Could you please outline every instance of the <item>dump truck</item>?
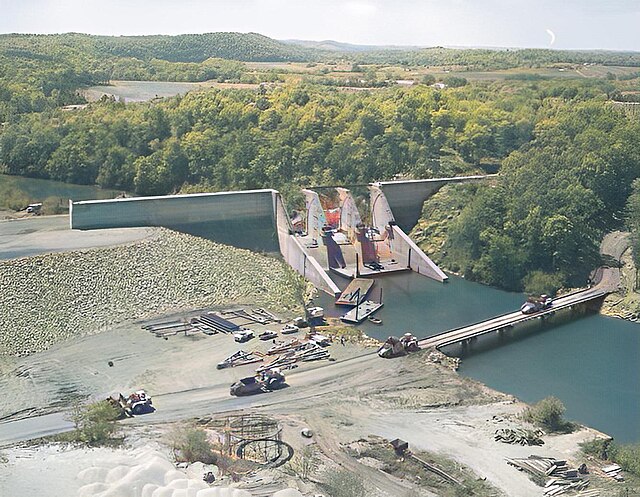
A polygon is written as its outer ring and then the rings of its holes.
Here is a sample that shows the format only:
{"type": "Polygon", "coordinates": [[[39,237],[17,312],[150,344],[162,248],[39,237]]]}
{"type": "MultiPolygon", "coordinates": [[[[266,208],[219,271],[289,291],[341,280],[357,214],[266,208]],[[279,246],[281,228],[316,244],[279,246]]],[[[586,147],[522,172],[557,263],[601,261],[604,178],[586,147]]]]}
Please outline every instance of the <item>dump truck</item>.
{"type": "Polygon", "coordinates": [[[285,377],[276,367],[262,372],[253,376],[241,379],[230,386],[230,394],[234,396],[245,396],[272,391],[281,388],[285,385],[285,377]]]}
{"type": "Polygon", "coordinates": [[[154,411],[151,398],[144,390],[139,390],[126,397],[121,393],[108,397],[107,401],[117,410],[119,419],[147,413],[154,411]]]}
{"type": "Polygon", "coordinates": [[[522,305],[520,309],[523,314],[531,314],[542,311],[548,309],[552,306],[553,299],[548,296],[543,294],[538,297],[531,297],[522,305]]]}
{"type": "Polygon", "coordinates": [[[420,350],[420,347],[418,343],[418,339],[410,333],[405,333],[401,338],[393,337],[389,337],[378,350],[378,355],[383,358],[391,358],[405,355],[410,352],[414,352],[420,350]]]}

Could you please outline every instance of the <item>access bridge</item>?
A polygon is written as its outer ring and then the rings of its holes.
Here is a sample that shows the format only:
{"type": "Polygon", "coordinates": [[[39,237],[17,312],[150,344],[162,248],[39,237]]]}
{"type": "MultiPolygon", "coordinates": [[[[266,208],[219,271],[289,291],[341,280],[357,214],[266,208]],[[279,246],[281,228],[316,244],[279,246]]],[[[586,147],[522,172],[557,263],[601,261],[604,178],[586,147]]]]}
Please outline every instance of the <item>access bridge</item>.
{"type": "Polygon", "coordinates": [[[520,310],[495,317],[482,322],[446,331],[419,341],[421,348],[434,348],[438,349],[458,343],[464,343],[480,336],[505,330],[523,322],[551,315],[560,310],[599,299],[616,290],[619,282],[618,270],[613,268],[601,268],[598,272],[599,283],[592,287],[553,299],[551,306],[547,309],[530,314],[523,314],[520,310]]]}

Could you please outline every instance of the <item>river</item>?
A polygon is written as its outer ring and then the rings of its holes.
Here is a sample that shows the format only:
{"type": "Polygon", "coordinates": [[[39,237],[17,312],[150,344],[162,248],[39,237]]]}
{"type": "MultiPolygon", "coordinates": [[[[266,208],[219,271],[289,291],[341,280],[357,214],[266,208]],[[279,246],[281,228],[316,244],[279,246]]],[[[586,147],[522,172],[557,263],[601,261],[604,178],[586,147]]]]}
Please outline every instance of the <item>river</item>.
{"type": "Polygon", "coordinates": [[[13,192],[22,193],[29,202],[41,202],[47,198],[54,197],[62,199],[65,201],[69,199],[78,200],[103,199],[112,198],[116,197],[120,192],[113,190],[102,189],[94,185],[78,185],[42,179],[30,178],[19,176],[0,174],[0,192],[13,192]]]}
{"type": "MultiPolygon", "coordinates": [[[[495,389],[512,394],[527,402],[535,402],[549,395],[559,397],[567,408],[566,417],[604,432],[623,443],[640,442],[640,325],[595,314],[585,314],[577,318],[568,315],[558,316],[548,321],[514,329],[512,337],[490,343],[479,343],[462,358],[460,374],[476,379],[495,389]]],[[[449,329],[483,320],[518,308],[524,299],[522,294],[506,292],[453,277],[445,285],[412,273],[379,278],[368,296],[377,301],[382,287],[384,307],[375,315],[383,320],[382,327],[366,322],[361,326],[368,335],[380,339],[410,331],[423,338],[449,329]]],[[[328,297],[322,296],[319,300],[329,315],[340,315],[343,311],[334,307],[328,297]]],[[[341,288],[347,283],[339,281],[341,288]]]]}

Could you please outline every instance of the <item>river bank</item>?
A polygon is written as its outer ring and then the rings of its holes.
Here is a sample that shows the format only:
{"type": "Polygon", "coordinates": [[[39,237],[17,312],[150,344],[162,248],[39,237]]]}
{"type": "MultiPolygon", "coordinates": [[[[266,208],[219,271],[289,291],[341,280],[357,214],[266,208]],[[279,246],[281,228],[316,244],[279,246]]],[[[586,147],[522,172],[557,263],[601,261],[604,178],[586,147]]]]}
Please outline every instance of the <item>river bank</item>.
{"type": "Polygon", "coordinates": [[[601,311],[602,314],[608,316],[626,320],[637,323],[640,319],[640,293],[638,293],[638,269],[634,261],[633,250],[630,245],[630,233],[626,232],[616,232],[609,235],[603,242],[603,246],[607,243],[609,251],[614,259],[620,265],[620,288],[618,292],[609,295],[604,302],[601,311]]]}

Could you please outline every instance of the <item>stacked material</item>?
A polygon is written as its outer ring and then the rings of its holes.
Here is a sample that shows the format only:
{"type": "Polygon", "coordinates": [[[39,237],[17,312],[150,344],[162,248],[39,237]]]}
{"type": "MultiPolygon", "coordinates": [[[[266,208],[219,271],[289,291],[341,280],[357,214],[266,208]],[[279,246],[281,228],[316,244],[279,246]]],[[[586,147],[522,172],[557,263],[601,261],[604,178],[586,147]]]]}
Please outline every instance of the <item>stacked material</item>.
{"type": "Polygon", "coordinates": [[[297,362],[306,362],[324,359],[329,359],[330,355],[328,351],[316,343],[312,342],[305,342],[290,350],[278,356],[270,362],[259,367],[255,371],[260,372],[275,368],[284,369],[291,369],[295,366],[297,362]]]}
{"type": "Polygon", "coordinates": [[[60,341],[101,331],[123,321],[144,318],[180,309],[237,303],[261,304],[276,308],[294,308],[297,304],[298,287],[302,288],[303,281],[281,262],[249,251],[226,246],[204,239],[159,228],[157,235],[129,245],[64,253],[56,253],[0,262],[0,355],[25,355],[43,350],[60,341]]]}
{"type": "Polygon", "coordinates": [[[622,468],[617,464],[611,464],[613,465],[606,466],[602,468],[602,471],[608,476],[618,481],[624,481],[624,478],[621,473],[622,472],[622,468]]]}
{"type": "Polygon", "coordinates": [[[528,445],[528,446],[535,445],[539,446],[545,444],[541,437],[544,433],[540,430],[530,430],[518,428],[515,429],[507,428],[496,430],[494,437],[495,440],[505,443],[513,444],[528,445]]]}
{"type": "Polygon", "coordinates": [[[565,460],[557,460],[553,458],[532,455],[527,458],[511,459],[506,459],[507,463],[515,467],[519,470],[527,472],[540,478],[548,478],[545,483],[544,494],[546,496],[552,497],[570,492],[576,492],[585,489],[589,484],[588,480],[580,476],[577,469],[570,469],[565,460]]]}
{"type": "Polygon", "coordinates": [[[216,369],[222,369],[250,364],[252,363],[261,362],[263,359],[264,355],[256,351],[248,352],[241,350],[228,357],[224,360],[217,364],[216,369]]]}

